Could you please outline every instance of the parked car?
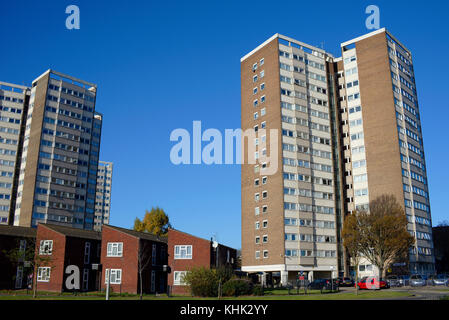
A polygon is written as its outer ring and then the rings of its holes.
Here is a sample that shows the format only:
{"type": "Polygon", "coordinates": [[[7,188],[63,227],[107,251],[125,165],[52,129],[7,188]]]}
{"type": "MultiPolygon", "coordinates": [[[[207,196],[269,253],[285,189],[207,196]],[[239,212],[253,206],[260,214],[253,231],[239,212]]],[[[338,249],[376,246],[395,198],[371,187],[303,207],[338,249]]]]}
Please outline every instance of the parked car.
{"type": "Polygon", "coordinates": [[[338,288],[338,284],[336,279],[333,280],[333,286],[331,279],[315,279],[315,280],[308,284],[308,289],[311,290],[333,290],[331,289],[337,290],[338,288]]]}
{"type": "Polygon", "coordinates": [[[399,275],[399,280],[402,286],[409,286],[410,284],[410,276],[408,275],[401,275],[400,277],[399,275]]]}
{"type": "Polygon", "coordinates": [[[376,277],[371,277],[365,276],[367,277],[364,277],[359,281],[357,285],[359,289],[369,289],[374,290],[379,289],[377,290],[389,288],[387,282],[381,279],[380,280],[376,277]]]}
{"type": "Polygon", "coordinates": [[[343,278],[338,278],[338,285],[341,287],[351,287],[355,285],[354,281],[351,278],[347,277],[341,277],[343,278]]]}
{"type": "Polygon", "coordinates": [[[433,278],[432,283],[434,285],[442,285],[449,286],[449,279],[448,275],[442,274],[438,274],[437,276],[433,278]]]}
{"type": "Polygon", "coordinates": [[[426,281],[421,275],[415,274],[410,277],[410,286],[415,287],[422,286],[426,286],[426,281]]]}
{"type": "Polygon", "coordinates": [[[386,280],[389,287],[398,287],[402,286],[402,284],[399,277],[395,275],[389,275],[391,276],[387,276],[386,280]]]}

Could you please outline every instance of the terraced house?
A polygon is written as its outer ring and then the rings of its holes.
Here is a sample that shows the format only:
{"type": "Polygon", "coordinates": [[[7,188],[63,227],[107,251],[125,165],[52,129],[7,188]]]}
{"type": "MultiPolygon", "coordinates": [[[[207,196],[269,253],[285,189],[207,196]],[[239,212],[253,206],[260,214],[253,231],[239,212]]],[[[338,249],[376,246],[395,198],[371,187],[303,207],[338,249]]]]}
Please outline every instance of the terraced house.
{"type": "Polygon", "coordinates": [[[255,146],[255,160],[267,155],[283,164],[275,174],[267,174],[268,163],[242,164],[242,271],[262,273],[264,281],[279,281],[284,284],[296,278],[299,271],[313,279],[348,274],[350,269],[349,260],[343,249],[340,234],[345,215],[357,209],[369,209],[369,201],[384,193],[393,194],[403,204],[409,223],[409,230],[416,238],[416,246],[410,250],[409,268],[412,273],[433,273],[434,265],[430,211],[423,142],[411,52],[384,28],[341,44],[342,57],[337,58],[321,49],[281,35],[276,34],[241,59],[241,130],[254,129],[256,137],[244,145],[245,156],[251,143],[255,146]],[[270,128],[279,131],[276,145],[270,142],[270,128]]]}

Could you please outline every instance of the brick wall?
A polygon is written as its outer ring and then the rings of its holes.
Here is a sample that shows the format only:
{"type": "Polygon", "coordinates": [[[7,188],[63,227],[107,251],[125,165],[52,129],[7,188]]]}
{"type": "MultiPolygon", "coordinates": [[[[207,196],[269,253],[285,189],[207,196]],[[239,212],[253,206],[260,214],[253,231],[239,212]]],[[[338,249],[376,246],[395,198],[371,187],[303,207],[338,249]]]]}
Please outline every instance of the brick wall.
{"type": "MultiPolygon", "coordinates": [[[[49,257],[49,261],[42,265],[51,267],[50,277],[50,281],[46,282],[37,282],[37,291],[46,291],[61,292],[63,291],[65,250],[66,244],[66,240],[65,236],[46,227],[46,226],[39,224],[37,229],[36,244],[36,254],[39,255],[40,240],[53,240],[53,245],[52,254],[47,256],[41,256],[44,257],[49,257]]],[[[34,275],[34,279],[36,280],[36,275],[34,275]]]]}
{"type": "Polygon", "coordinates": [[[207,268],[211,268],[211,242],[173,229],[170,229],[168,233],[168,262],[172,272],[168,276],[168,285],[172,288],[171,290],[172,294],[189,294],[188,287],[184,286],[174,285],[174,275],[175,271],[187,271],[194,267],[198,267],[202,266],[207,268]],[[174,253],[175,245],[192,245],[192,259],[174,259],[174,253]]]}

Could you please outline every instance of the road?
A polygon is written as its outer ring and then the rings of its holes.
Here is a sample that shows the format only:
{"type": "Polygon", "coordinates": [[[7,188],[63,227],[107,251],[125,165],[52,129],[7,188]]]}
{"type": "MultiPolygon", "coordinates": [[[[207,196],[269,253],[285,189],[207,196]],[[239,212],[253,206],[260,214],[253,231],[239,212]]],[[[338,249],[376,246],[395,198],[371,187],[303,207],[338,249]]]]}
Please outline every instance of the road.
{"type": "MultiPolygon", "coordinates": [[[[432,286],[420,287],[412,287],[406,286],[408,287],[391,288],[386,290],[398,291],[403,292],[408,292],[413,295],[409,297],[397,297],[377,299],[370,299],[373,300],[440,300],[440,298],[445,296],[449,296],[449,288],[445,287],[436,287],[432,286]]],[[[340,288],[341,291],[351,292],[355,292],[355,288],[340,288]]]]}

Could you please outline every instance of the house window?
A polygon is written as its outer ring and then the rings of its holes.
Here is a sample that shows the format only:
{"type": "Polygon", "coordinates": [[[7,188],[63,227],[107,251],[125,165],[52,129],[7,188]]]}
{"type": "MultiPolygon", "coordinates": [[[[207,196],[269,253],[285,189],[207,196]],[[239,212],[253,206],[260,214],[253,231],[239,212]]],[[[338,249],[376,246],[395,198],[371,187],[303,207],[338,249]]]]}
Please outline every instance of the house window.
{"type": "Polygon", "coordinates": [[[50,255],[52,254],[53,240],[41,240],[40,243],[39,254],[42,255],[50,255]]]}
{"type": "Polygon", "coordinates": [[[152,270],[151,273],[151,292],[155,292],[156,278],[156,274],[155,270],[152,270]]]}
{"type": "Polygon", "coordinates": [[[260,227],[260,222],[258,221],[256,222],[255,223],[255,228],[257,231],[260,227]]]}
{"type": "Polygon", "coordinates": [[[121,242],[109,242],[111,243],[107,243],[107,257],[122,257],[123,253],[123,243],[121,242]]]}
{"type": "Polygon", "coordinates": [[[152,244],[152,265],[156,265],[156,258],[157,248],[156,244],[152,244]]]}
{"type": "Polygon", "coordinates": [[[268,207],[267,206],[263,206],[262,208],[262,212],[265,213],[267,213],[268,207]]]}
{"type": "Polygon", "coordinates": [[[255,207],[255,215],[259,215],[260,211],[259,207],[255,207]]]}
{"type": "Polygon", "coordinates": [[[84,264],[89,264],[90,260],[90,252],[91,244],[90,242],[86,242],[85,245],[84,260],[84,264]]]}
{"type": "Polygon", "coordinates": [[[122,273],[122,269],[106,269],[105,276],[105,283],[107,283],[109,275],[110,272],[110,284],[121,284],[122,273]]]}
{"type": "Polygon", "coordinates": [[[268,250],[264,250],[263,253],[263,258],[268,258],[268,250]]]}
{"type": "Polygon", "coordinates": [[[87,291],[88,289],[89,270],[90,269],[85,268],[83,271],[83,290],[87,291]]]}
{"type": "Polygon", "coordinates": [[[266,176],[262,178],[262,184],[266,184],[267,182],[267,177],[266,176]]]}
{"type": "Polygon", "coordinates": [[[264,59],[263,57],[260,61],[260,65],[261,67],[264,63],[264,59]]]}
{"type": "Polygon", "coordinates": [[[255,254],[255,258],[258,259],[260,258],[260,251],[256,251],[255,254]]]}
{"type": "Polygon", "coordinates": [[[174,249],[175,251],[174,258],[177,259],[192,259],[192,245],[176,245],[174,249]]]}
{"type": "Polygon", "coordinates": [[[263,228],[267,228],[268,226],[268,222],[269,221],[265,220],[263,222],[263,228]]]}
{"type": "Polygon", "coordinates": [[[174,274],[174,285],[185,285],[184,278],[187,272],[185,271],[175,271],[174,274]]]}
{"type": "Polygon", "coordinates": [[[263,238],[263,243],[267,243],[268,241],[268,235],[264,235],[263,238]]]}
{"type": "Polygon", "coordinates": [[[22,288],[23,276],[23,267],[18,265],[16,275],[15,288],[22,288]]]}
{"type": "Polygon", "coordinates": [[[40,282],[49,282],[50,280],[50,276],[51,268],[49,267],[39,267],[38,270],[37,281],[40,282]]]}
{"type": "Polygon", "coordinates": [[[256,236],[258,237],[255,237],[255,243],[258,244],[260,243],[260,237],[256,236]]]}

